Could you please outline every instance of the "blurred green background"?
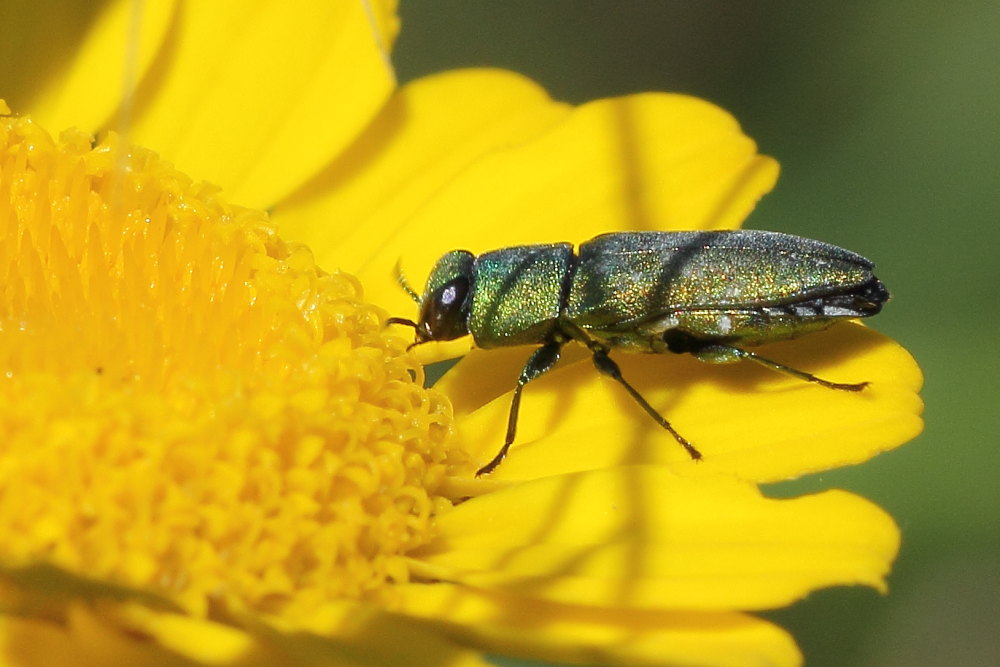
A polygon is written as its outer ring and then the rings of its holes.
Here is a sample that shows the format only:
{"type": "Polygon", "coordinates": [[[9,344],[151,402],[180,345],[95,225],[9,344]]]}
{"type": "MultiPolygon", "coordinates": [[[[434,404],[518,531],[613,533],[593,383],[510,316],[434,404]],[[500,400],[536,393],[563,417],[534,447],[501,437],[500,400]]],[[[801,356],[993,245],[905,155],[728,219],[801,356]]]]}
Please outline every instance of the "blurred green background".
{"type": "Polygon", "coordinates": [[[1000,665],[1000,492],[998,462],[998,354],[996,344],[1000,240],[1000,4],[989,0],[949,2],[883,0],[845,3],[735,2],[405,0],[401,7],[404,28],[393,56],[402,80],[461,66],[496,66],[516,70],[539,81],[555,98],[574,102],[647,90],[682,91],[711,100],[733,113],[764,152],[780,160],[783,172],[776,190],[763,200],[746,225],[823,239],[872,257],[895,298],[872,325],[905,344],[925,371],[926,432],[915,441],[859,467],[826,473],[769,490],[781,495],[837,486],[854,490],[890,510],[903,530],[903,546],[885,598],[865,588],[820,591],[792,608],[767,614],[796,634],[810,666],[1000,665]]]}

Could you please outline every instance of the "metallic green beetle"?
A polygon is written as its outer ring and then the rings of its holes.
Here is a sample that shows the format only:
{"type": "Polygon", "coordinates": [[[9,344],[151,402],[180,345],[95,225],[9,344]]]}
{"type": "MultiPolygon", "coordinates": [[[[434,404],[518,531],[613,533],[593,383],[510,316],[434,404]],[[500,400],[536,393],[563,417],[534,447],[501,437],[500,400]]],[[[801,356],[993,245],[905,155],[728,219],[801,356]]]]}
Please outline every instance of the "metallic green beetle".
{"type": "Polygon", "coordinates": [[[697,461],[702,455],[627,382],[608,352],[689,353],[706,362],[723,363],[746,359],[831,389],[859,391],[868,383],[838,384],[750,353],[742,347],[795,337],[825,328],[841,319],[867,317],[878,313],[890,294],[873,273],[874,264],[860,255],[826,243],[777,232],[746,230],[690,232],[626,232],[605,234],[581,244],[576,255],[570,243],[509,247],[476,256],[462,249],[443,255],[433,268],[422,296],[418,296],[400,276],[400,284],[420,306],[419,321],[391,317],[388,322],[414,327],[416,343],[452,340],[471,333],[479,348],[540,344],[525,364],[513,394],[505,442],[496,456],[476,473],[488,474],[500,464],[514,440],[522,388],[557,364],[562,346],[572,340],[589,347],[598,370],[620,383],[639,405],[697,461]]]}

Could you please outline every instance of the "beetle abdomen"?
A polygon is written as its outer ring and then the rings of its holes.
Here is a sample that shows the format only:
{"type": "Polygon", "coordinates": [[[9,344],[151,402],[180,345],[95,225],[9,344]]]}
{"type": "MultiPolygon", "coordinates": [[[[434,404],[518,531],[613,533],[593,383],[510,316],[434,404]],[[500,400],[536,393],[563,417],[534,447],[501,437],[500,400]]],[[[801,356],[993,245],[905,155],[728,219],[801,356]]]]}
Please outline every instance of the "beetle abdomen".
{"type": "Polygon", "coordinates": [[[860,255],[829,244],[780,233],[755,231],[719,231],[715,232],[643,232],[603,235],[581,245],[577,271],[570,289],[566,315],[570,320],[621,347],[649,348],[646,339],[669,329],[680,329],[696,337],[753,343],[789,338],[828,326],[837,319],[868,316],[877,313],[889,294],[872,272],[873,264],[860,255]]]}

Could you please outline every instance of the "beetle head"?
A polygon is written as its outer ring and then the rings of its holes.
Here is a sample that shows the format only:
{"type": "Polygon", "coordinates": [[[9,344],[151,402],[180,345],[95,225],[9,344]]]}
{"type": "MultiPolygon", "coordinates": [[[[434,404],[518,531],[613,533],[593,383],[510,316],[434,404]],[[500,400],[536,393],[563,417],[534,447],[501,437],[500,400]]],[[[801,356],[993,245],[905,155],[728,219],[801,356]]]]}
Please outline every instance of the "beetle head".
{"type": "MultiPolygon", "coordinates": [[[[416,344],[432,341],[450,341],[469,334],[468,321],[472,298],[472,280],[474,256],[466,250],[456,250],[442,256],[432,270],[423,294],[419,299],[420,311],[418,322],[397,318],[389,318],[388,323],[402,324],[414,327],[416,334],[416,344]]],[[[412,297],[416,294],[406,284],[399,273],[400,282],[412,297]]]]}

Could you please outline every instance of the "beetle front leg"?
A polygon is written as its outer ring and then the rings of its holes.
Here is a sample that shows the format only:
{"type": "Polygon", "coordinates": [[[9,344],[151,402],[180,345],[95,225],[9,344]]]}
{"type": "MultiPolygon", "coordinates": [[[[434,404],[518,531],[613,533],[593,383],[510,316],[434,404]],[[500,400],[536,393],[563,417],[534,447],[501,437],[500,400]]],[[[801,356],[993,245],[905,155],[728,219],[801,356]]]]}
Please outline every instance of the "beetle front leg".
{"type": "Polygon", "coordinates": [[[810,373],[796,369],[772,360],[762,357],[755,353],[733,346],[721,344],[711,344],[691,353],[701,360],[710,362],[727,361],[739,359],[749,360],[776,371],[813,383],[832,389],[848,391],[859,391],[868,386],[869,382],[853,383],[837,383],[820,378],[810,373]]]}
{"type": "Polygon", "coordinates": [[[522,391],[525,385],[548,371],[558,362],[564,341],[560,339],[554,339],[534,351],[524,366],[513,394],[509,414],[507,431],[505,441],[501,449],[493,459],[477,471],[476,477],[492,472],[505,458],[509,448],[515,439],[518,415],[522,391]]]}

